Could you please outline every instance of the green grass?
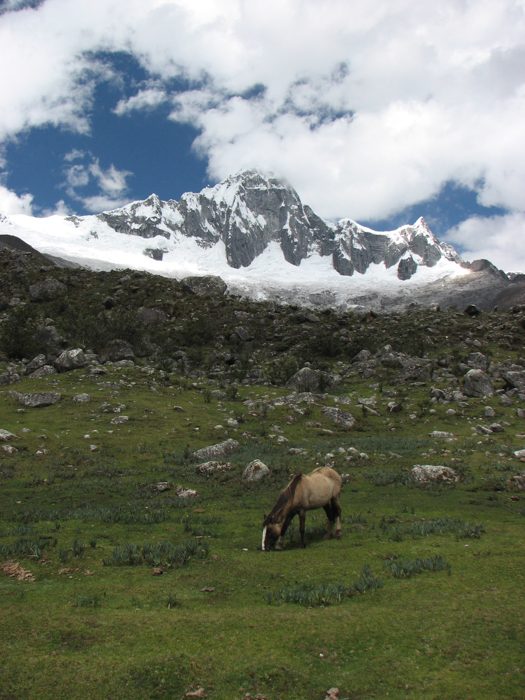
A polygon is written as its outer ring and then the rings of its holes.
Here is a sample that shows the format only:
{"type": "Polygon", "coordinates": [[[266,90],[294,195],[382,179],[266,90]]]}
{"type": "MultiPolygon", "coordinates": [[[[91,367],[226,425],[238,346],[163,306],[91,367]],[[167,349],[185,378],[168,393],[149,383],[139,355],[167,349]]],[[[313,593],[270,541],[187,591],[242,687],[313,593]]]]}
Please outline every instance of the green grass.
{"type": "MultiPolygon", "coordinates": [[[[36,577],[34,583],[0,575],[0,645],[2,652],[1,698],[183,698],[187,691],[203,685],[210,699],[230,700],[260,693],[272,700],[322,700],[327,689],[336,685],[347,698],[523,698],[523,666],[525,561],[523,496],[494,488],[520,469],[511,451],[522,446],[522,428],[512,407],[498,407],[508,425],[504,434],[472,436],[472,428],[484,402],[470,401],[464,418],[453,424],[444,411],[408,420],[407,413],[427,398],[429,386],[408,388],[404,413],[363,418],[354,404],[348,408],[360,419],[357,432],[340,432],[314,407],[304,415],[271,403],[287,389],[242,386],[219,401],[213,397],[214,384],[179,381],[164,385],[138,368],[110,368],[108,374],[92,378],[79,371],[17,385],[18,391],[54,388],[64,394],[60,405],[23,412],[7,394],[0,395],[0,427],[16,433],[17,454],[0,456],[0,564],[14,560],[36,577]],[[261,523],[292,471],[312,469],[332,452],[337,469],[350,475],[342,493],[343,539],[324,540],[325,518],[321,510],[306,515],[306,549],[301,549],[297,524],[292,527],[283,552],[260,552],[261,523]],[[210,480],[196,474],[189,452],[228,437],[237,439],[242,447],[228,458],[234,469],[210,480]],[[404,477],[415,463],[447,464],[461,471],[462,481],[454,488],[417,488],[404,477]],[[240,478],[246,463],[257,456],[273,470],[267,481],[246,485],[240,478]],[[114,426],[101,404],[124,405],[128,423],[114,426]],[[438,443],[427,436],[433,430],[450,430],[459,436],[454,443],[438,443]],[[198,491],[196,499],[181,500],[174,491],[177,484],[198,491]],[[368,454],[368,460],[350,459],[338,447],[353,447],[368,454]],[[92,395],[89,404],[74,404],[70,398],[82,390],[92,395]],[[227,418],[243,415],[239,427],[228,427],[227,418]],[[307,456],[289,455],[289,447],[304,447],[307,456]],[[249,398],[267,406],[253,410],[243,402],[249,398]],[[158,493],[155,483],[169,481],[172,489],[158,493]],[[288,442],[277,441],[276,424],[288,442]]],[[[364,382],[352,379],[337,389],[339,396],[379,395],[364,382]]]]}

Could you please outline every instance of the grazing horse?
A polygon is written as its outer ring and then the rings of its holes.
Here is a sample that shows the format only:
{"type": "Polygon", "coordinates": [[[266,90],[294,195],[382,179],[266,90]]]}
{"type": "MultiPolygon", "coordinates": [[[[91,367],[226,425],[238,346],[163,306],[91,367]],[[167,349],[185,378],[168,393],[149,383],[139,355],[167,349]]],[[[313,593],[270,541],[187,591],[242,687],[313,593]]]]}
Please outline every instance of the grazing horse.
{"type": "Polygon", "coordinates": [[[323,507],[326,513],[329,523],[328,536],[332,538],[335,525],[335,537],[339,538],[341,533],[341,510],[338,499],[342,485],[342,478],[332,467],[320,467],[308,474],[304,475],[300,473],[295,476],[280,494],[276,503],[270,514],[263,519],[262,550],[267,551],[271,549],[282,549],[283,538],[294,516],[299,515],[301,543],[305,548],[305,511],[323,507]]]}

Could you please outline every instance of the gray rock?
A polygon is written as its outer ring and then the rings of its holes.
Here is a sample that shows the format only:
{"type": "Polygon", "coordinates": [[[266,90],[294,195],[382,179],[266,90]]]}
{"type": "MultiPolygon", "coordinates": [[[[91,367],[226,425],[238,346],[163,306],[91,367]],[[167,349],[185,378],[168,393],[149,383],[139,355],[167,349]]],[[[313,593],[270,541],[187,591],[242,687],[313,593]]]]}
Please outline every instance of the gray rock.
{"type": "Polygon", "coordinates": [[[494,392],[491,380],[487,374],[482,369],[470,369],[465,375],[463,379],[463,392],[470,397],[479,397],[492,396],[494,392]]]}
{"type": "Polygon", "coordinates": [[[6,441],[14,439],[18,438],[17,437],[17,436],[9,431],[4,429],[0,429],[0,441],[6,441]]]}
{"type": "Polygon", "coordinates": [[[294,389],[298,393],[311,392],[315,393],[319,390],[321,383],[321,373],[319,370],[315,370],[309,367],[303,367],[290,378],[287,383],[287,386],[294,389]]]}
{"type": "Polygon", "coordinates": [[[525,491],[525,472],[521,473],[513,476],[508,479],[506,485],[509,490],[521,491],[525,491]]]}
{"type": "Polygon", "coordinates": [[[483,353],[479,352],[474,352],[469,354],[467,360],[467,364],[470,368],[477,369],[481,369],[485,371],[489,368],[490,360],[483,353]]]}
{"type": "Polygon", "coordinates": [[[33,372],[29,376],[32,378],[39,378],[57,373],[57,370],[51,365],[46,364],[33,372]]]}
{"type": "Polygon", "coordinates": [[[209,295],[216,296],[220,296],[224,295],[227,289],[227,285],[220,277],[211,275],[206,275],[204,276],[193,276],[185,278],[182,281],[183,289],[197,296],[204,296],[209,295]]]}
{"type": "Polygon", "coordinates": [[[484,411],[484,417],[487,418],[493,418],[497,415],[496,414],[495,410],[490,406],[485,406],[484,411]]]}
{"type": "Polygon", "coordinates": [[[16,399],[22,406],[32,408],[49,406],[57,403],[62,398],[60,393],[56,392],[25,393],[15,392],[9,392],[9,395],[16,399]]]}
{"type": "Polygon", "coordinates": [[[270,475],[271,471],[261,460],[255,459],[247,465],[243,472],[242,476],[242,480],[250,482],[260,481],[270,475]]]}
{"type": "Polygon", "coordinates": [[[437,439],[443,439],[450,440],[455,438],[454,434],[450,432],[444,431],[431,431],[433,432],[429,433],[429,437],[437,439]]]}
{"type": "Polygon", "coordinates": [[[414,465],[411,471],[411,476],[414,481],[421,485],[426,485],[432,483],[456,483],[459,479],[458,475],[452,468],[440,465],[414,465]]]}
{"type": "Polygon", "coordinates": [[[397,275],[399,279],[403,280],[407,280],[411,278],[416,272],[418,267],[415,261],[412,256],[407,257],[399,261],[397,275]]]}
{"type": "Polygon", "coordinates": [[[25,368],[26,374],[30,374],[38,369],[39,369],[47,364],[46,354],[39,354],[33,358],[30,362],[28,362],[25,368]]]}
{"type": "Polygon", "coordinates": [[[67,287],[61,282],[53,278],[49,278],[47,279],[29,286],[29,294],[32,301],[37,302],[44,302],[64,298],[67,293],[67,287]]]}
{"type": "Polygon", "coordinates": [[[325,407],[322,408],[322,413],[328,418],[337,426],[346,430],[352,430],[356,424],[356,420],[351,414],[336,407],[325,407]]]}
{"type": "Polygon", "coordinates": [[[232,470],[233,467],[231,463],[227,462],[221,462],[211,460],[197,465],[195,469],[197,473],[201,475],[201,476],[210,477],[216,474],[223,473],[232,470]]]}
{"type": "Polygon", "coordinates": [[[521,393],[525,392],[525,370],[510,370],[501,372],[501,376],[506,382],[509,388],[516,389],[521,393]]]}
{"type": "Polygon", "coordinates": [[[207,461],[226,456],[226,455],[230,454],[239,448],[239,443],[233,439],[228,439],[228,440],[206,447],[200,449],[193,452],[192,457],[195,460],[202,460],[207,461]]]}
{"type": "Polygon", "coordinates": [[[77,348],[73,349],[69,349],[62,352],[55,361],[55,366],[59,371],[63,372],[81,368],[87,365],[88,361],[84,352],[81,348],[77,348]]]}
{"type": "Polygon", "coordinates": [[[113,339],[105,347],[101,354],[101,359],[104,361],[118,362],[124,360],[133,360],[135,356],[132,346],[126,341],[122,339],[113,339]]]}
{"type": "Polygon", "coordinates": [[[80,393],[73,396],[72,400],[77,403],[86,403],[91,401],[91,397],[89,394],[85,393],[80,393]]]}
{"type": "Polygon", "coordinates": [[[162,310],[154,308],[142,307],[138,309],[136,316],[139,322],[147,326],[159,324],[163,323],[167,320],[167,316],[162,310]]]}

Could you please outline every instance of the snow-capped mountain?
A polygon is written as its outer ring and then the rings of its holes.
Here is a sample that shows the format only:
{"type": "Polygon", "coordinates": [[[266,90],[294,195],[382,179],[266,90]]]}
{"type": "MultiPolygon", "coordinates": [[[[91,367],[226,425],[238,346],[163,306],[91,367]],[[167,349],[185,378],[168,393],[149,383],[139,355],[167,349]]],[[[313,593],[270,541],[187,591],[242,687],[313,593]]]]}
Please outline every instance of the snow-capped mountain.
{"type": "Polygon", "coordinates": [[[422,218],[394,231],[376,232],[348,219],[332,222],[324,220],[302,203],[296,191],[284,181],[252,171],[244,171],[198,193],[186,193],[178,200],[161,200],[155,195],[100,215],[38,218],[20,215],[0,218],[0,233],[16,235],[41,252],[95,268],[124,267],[147,270],[174,277],[211,274],[220,275],[233,291],[242,291],[253,296],[265,297],[278,290],[281,298],[291,300],[298,295],[323,295],[334,303],[358,303],[372,293],[409,296],[412,289],[465,277],[472,273],[452,247],[439,241],[422,218]]]}

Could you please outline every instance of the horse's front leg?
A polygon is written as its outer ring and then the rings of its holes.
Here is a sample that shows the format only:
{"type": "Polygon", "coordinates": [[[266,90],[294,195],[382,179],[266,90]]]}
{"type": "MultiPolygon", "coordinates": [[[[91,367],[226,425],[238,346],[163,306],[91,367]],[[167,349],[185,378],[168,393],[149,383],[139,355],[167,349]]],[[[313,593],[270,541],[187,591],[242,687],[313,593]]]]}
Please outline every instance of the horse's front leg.
{"type": "Polygon", "coordinates": [[[305,548],[305,511],[300,509],[299,514],[300,533],[301,543],[302,547],[305,548]]]}

